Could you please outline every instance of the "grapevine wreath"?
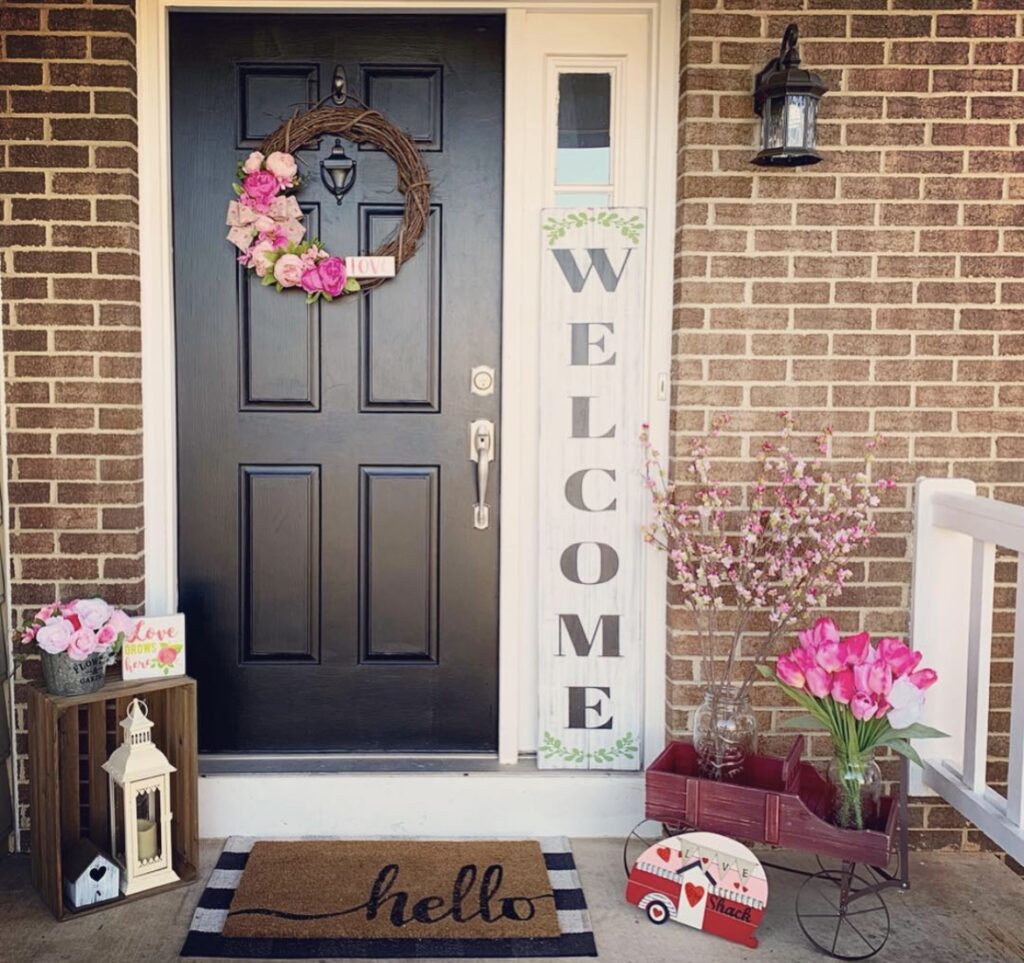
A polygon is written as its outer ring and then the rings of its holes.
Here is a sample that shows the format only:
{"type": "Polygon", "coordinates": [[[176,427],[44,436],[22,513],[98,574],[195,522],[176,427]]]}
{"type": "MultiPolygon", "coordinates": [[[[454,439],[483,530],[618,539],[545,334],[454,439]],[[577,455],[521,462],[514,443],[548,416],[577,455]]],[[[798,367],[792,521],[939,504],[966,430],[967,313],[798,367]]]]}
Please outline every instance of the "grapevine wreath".
{"type": "Polygon", "coordinates": [[[238,166],[238,183],[233,185],[237,198],[229,203],[227,220],[230,230],[226,238],[241,251],[237,261],[260,277],[263,285],[304,291],[309,303],[321,298],[327,300],[379,286],[387,277],[371,277],[361,283],[347,274],[345,258],[329,253],[317,239],[306,239],[302,212],[294,195],[302,184],[293,152],[324,134],[339,136],[355,143],[372,145],[387,154],[397,165],[397,190],[404,196],[404,213],[398,228],[369,256],[393,258],[396,271],[414,255],[429,215],[431,192],[429,174],[411,137],[393,125],[383,114],[364,105],[348,106],[322,103],[287,120],[238,166]]]}

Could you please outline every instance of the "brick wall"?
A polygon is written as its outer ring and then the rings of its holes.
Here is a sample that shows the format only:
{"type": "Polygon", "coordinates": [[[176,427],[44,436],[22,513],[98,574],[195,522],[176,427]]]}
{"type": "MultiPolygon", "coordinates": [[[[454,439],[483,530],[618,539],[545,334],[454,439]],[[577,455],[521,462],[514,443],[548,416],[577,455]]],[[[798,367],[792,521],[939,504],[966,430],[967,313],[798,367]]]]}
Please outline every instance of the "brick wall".
{"type": "MultiPolygon", "coordinates": [[[[54,598],[96,594],[131,607],[143,599],[141,413],[134,41],[135,19],[131,3],[0,3],[0,235],[4,302],[3,329],[12,565],[11,603],[17,612],[54,598]]],[[[24,706],[18,698],[16,737],[20,753],[19,800],[23,818],[26,813],[24,706]]],[[[38,662],[24,664],[21,679],[38,674],[38,662]]]]}
{"type": "MultiPolygon", "coordinates": [[[[810,427],[834,424],[839,453],[853,453],[876,430],[888,436],[881,462],[904,482],[879,516],[880,536],[857,566],[858,583],[844,597],[838,612],[844,629],[903,634],[909,625],[911,485],[916,476],[968,476],[997,498],[1024,501],[1024,214],[1024,42],[1018,0],[748,0],[690,0],[684,3],[673,422],[676,453],[716,410],[740,412],[722,453],[736,476],[780,408],[789,407],[810,427]],[[826,161],[811,168],[774,172],[749,165],[758,136],[750,98],[753,76],[776,52],[784,27],[794,19],[800,25],[804,65],[821,72],[832,90],[822,101],[818,138],[826,161]]],[[[1000,564],[992,696],[990,777],[1005,779],[1009,698],[1013,559],[1000,564]]],[[[686,731],[698,691],[684,612],[670,606],[669,727],[676,734],[686,731]]],[[[912,816],[917,845],[973,847],[984,841],[948,807],[917,802],[912,816]]],[[[778,694],[764,689],[760,714],[765,727],[779,723],[778,694]]]]}
{"type": "MultiPolygon", "coordinates": [[[[783,404],[810,422],[831,421],[846,452],[877,429],[888,434],[888,463],[907,484],[918,474],[971,476],[1001,498],[1024,500],[1024,386],[1024,222],[1024,37],[1016,0],[882,0],[861,0],[853,10],[838,0],[748,0],[694,0],[684,9],[674,419],[677,440],[703,427],[716,409],[737,412],[729,453],[743,457],[783,404]],[[771,173],[749,166],[757,134],[749,100],[753,74],[775,53],[786,22],[800,22],[805,63],[822,70],[833,89],[823,102],[819,137],[828,160],[817,168],[771,173]]],[[[99,593],[130,607],[142,603],[141,418],[138,296],[133,7],[114,3],[0,5],[0,249],[2,253],[13,604],[19,610],[59,596],[99,593]]],[[[839,612],[844,627],[905,632],[909,585],[909,487],[904,484],[881,518],[882,531],[839,612]]],[[[1000,588],[993,673],[993,776],[1005,770],[1012,590],[1000,588]]],[[[669,728],[684,733],[697,692],[680,611],[671,610],[669,728]]],[[[916,843],[975,846],[979,839],[947,807],[918,804],[916,843]]],[[[1012,560],[998,566],[1001,585],[1012,584],[1012,560]]],[[[780,711],[766,704],[760,712],[767,731],[780,711]]],[[[19,708],[16,735],[24,751],[24,714],[19,708]]],[[[20,802],[24,821],[24,754],[20,802]]]]}

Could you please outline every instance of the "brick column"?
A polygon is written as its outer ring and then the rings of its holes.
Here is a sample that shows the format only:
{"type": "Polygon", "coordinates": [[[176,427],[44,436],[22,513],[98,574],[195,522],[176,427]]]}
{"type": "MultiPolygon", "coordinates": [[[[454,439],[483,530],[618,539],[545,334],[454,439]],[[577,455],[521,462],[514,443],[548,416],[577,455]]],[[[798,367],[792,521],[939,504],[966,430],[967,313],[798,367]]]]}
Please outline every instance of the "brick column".
{"type": "MultiPolygon", "coordinates": [[[[887,435],[881,469],[898,474],[902,489],[879,518],[880,536],[856,565],[857,581],[834,609],[843,630],[903,634],[908,630],[912,482],[918,475],[971,477],[996,498],[1024,502],[1024,280],[1024,19],[1016,0],[845,3],[835,0],[735,4],[727,0],[691,0],[684,8],[673,423],[677,455],[716,410],[742,413],[722,445],[723,471],[738,480],[779,408],[791,408],[806,427],[835,426],[838,453],[853,454],[876,431],[887,435]],[[832,89],[822,100],[819,139],[825,162],[810,168],[771,171],[750,166],[758,132],[751,101],[753,77],[777,51],[786,24],[795,20],[800,27],[803,64],[822,73],[832,89]]],[[[999,563],[992,697],[991,777],[1006,776],[1014,559],[999,563]]],[[[682,609],[670,605],[669,729],[686,733],[698,692],[692,645],[682,609]]],[[[930,802],[915,807],[915,844],[975,848],[985,842],[950,809],[930,802]]],[[[777,729],[786,701],[765,685],[759,713],[765,730],[777,729]]],[[[826,740],[816,737],[811,745],[819,756],[827,752],[826,740]]],[[[765,743],[780,750],[791,736],[777,736],[765,743]]]]}
{"type": "MultiPolygon", "coordinates": [[[[141,417],[134,13],[133,4],[99,3],[32,3],[0,5],[3,57],[0,67],[0,222],[4,303],[3,328],[11,540],[12,603],[17,615],[55,597],[99,595],[128,607],[143,601],[141,417]]],[[[22,822],[26,815],[24,700],[18,698],[16,731],[22,822]]],[[[25,663],[21,679],[37,674],[38,662],[25,663]]]]}

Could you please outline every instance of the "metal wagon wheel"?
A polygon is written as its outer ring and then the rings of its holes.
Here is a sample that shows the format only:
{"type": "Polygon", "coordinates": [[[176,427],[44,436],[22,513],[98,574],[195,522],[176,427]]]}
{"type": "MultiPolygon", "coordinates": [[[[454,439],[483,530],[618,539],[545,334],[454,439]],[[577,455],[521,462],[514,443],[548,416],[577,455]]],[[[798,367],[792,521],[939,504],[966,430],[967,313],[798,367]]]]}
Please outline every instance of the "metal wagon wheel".
{"type": "Polygon", "coordinates": [[[688,831],[687,827],[681,826],[671,827],[656,820],[645,819],[639,821],[633,828],[624,840],[622,856],[624,873],[628,877],[635,861],[644,850],[668,837],[688,831]]]}
{"type": "Polygon", "coordinates": [[[796,898],[796,915],[801,929],[810,942],[825,953],[837,959],[848,960],[866,960],[876,955],[884,946],[891,932],[889,912],[876,884],[855,873],[853,864],[844,864],[843,870],[825,870],[811,876],[802,884],[796,898]]]}

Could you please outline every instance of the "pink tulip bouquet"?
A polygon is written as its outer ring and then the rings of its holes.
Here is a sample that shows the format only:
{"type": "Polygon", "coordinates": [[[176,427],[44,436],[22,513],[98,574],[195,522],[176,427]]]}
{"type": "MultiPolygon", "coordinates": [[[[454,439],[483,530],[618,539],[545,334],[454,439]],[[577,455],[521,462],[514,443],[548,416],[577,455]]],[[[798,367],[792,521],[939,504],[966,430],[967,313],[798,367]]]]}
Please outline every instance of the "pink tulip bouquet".
{"type": "Polygon", "coordinates": [[[934,670],[919,667],[923,655],[910,649],[901,639],[886,637],[874,644],[867,632],[841,637],[832,619],[819,618],[812,628],[798,633],[798,644],[776,661],[774,670],[760,665],[761,675],[776,682],[807,714],[788,720],[787,725],[803,728],[823,727],[831,734],[836,754],[836,817],[840,825],[863,828],[865,818],[862,791],[874,749],[884,745],[920,764],[910,740],[945,736],[941,731],[919,723],[927,689],[938,680],[934,670]]]}
{"type": "Polygon", "coordinates": [[[34,642],[43,653],[55,656],[65,653],[71,661],[82,662],[97,653],[107,654],[107,661],[113,660],[131,630],[133,620],[125,612],[97,597],[62,603],[58,601],[45,605],[26,620],[14,633],[14,641],[26,645],[34,642]]]}

